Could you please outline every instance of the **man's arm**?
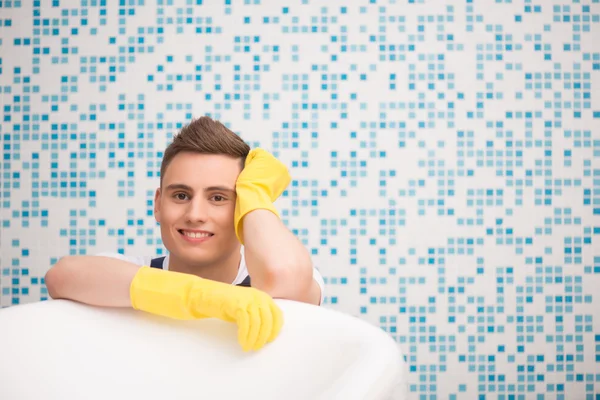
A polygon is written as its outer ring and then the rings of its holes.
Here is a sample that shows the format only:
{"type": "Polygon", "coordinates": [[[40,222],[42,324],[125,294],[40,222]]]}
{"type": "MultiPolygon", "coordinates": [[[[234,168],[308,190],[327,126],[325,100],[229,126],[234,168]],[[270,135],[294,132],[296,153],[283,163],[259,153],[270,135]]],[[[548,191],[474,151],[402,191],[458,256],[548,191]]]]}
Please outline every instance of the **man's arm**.
{"type": "Polygon", "coordinates": [[[249,274],[252,280],[252,286],[264,291],[274,298],[281,298],[319,305],[321,296],[321,288],[313,278],[313,265],[308,251],[296,237],[275,214],[268,210],[258,209],[244,215],[243,232],[245,257],[249,274]]]}
{"type": "Polygon", "coordinates": [[[135,264],[115,258],[102,256],[64,256],[45,274],[45,282],[50,296],[54,299],[68,299],[96,306],[119,307],[131,307],[130,288],[133,279],[140,267],[135,264]]]}

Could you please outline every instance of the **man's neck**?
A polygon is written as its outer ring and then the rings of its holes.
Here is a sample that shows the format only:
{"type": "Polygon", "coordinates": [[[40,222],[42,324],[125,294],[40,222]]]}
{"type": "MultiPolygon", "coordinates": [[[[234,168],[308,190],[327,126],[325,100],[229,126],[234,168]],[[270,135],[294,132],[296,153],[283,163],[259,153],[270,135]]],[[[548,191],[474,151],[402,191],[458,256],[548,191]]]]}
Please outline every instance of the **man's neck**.
{"type": "Polygon", "coordinates": [[[229,256],[221,261],[206,265],[198,264],[191,264],[179,259],[171,253],[169,256],[169,265],[168,269],[171,271],[196,275],[202,278],[232,284],[237,276],[241,260],[241,254],[238,248],[238,251],[234,252],[229,256]]]}

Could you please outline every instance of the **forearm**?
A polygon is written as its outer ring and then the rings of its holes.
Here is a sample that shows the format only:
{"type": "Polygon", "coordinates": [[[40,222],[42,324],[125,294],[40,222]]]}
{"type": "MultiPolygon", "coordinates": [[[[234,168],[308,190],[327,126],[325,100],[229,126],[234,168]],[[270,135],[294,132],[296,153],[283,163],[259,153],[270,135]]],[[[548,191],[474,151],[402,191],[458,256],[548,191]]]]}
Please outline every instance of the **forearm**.
{"type": "Polygon", "coordinates": [[[68,256],[60,259],[46,274],[45,281],[50,296],[54,299],[67,299],[98,306],[117,307],[131,307],[130,292],[130,286],[133,279],[140,267],[132,263],[110,257],[98,256],[68,256]]]}
{"type": "Polygon", "coordinates": [[[312,274],[313,270],[311,258],[307,250],[293,233],[289,231],[280,219],[274,214],[267,210],[258,209],[249,213],[244,217],[243,232],[245,257],[249,274],[252,280],[252,286],[265,291],[275,297],[304,301],[313,283],[312,274]]]}

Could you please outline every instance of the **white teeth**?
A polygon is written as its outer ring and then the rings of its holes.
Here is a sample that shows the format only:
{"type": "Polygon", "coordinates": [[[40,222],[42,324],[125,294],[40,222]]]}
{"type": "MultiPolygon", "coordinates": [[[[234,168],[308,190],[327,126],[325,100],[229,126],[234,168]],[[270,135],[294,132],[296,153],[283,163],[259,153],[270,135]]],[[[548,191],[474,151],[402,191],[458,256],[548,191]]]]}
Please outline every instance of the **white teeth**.
{"type": "Polygon", "coordinates": [[[209,233],[196,233],[192,232],[182,231],[182,233],[186,236],[193,238],[199,238],[208,237],[212,235],[209,233]]]}

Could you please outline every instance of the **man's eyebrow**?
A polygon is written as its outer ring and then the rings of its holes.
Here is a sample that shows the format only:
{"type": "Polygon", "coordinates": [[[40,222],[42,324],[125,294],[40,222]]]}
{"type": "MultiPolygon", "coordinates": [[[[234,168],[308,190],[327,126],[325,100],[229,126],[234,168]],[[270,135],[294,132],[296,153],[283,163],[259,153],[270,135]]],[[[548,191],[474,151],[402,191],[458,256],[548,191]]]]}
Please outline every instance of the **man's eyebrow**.
{"type": "MultiPolygon", "coordinates": [[[[178,190],[183,190],[191,192],[193,192],[193,189],[189,186],[185,184],[177,183],[176,183],[168,185],[165,189],[165,191],[178,190]]],[[[226,186],[210,186],[210,187],[203,188],[205,192],[209,192],[220,191],[226,192],[235,193],[235,190],[226,186]]]]}
{"type": "Polygon", "coordinates": [[[235,190],[226,186],[211,186],[204,189],[205,192],[221,191],[226,192],[235,193],[235,190]]]}
{"type": "Polygon", "coordinates": [[[165,189],[165,191],[178,190],[194,191],[193,190],[190,186],[184,184],[178,183],[168,185],[165,189]]]}

